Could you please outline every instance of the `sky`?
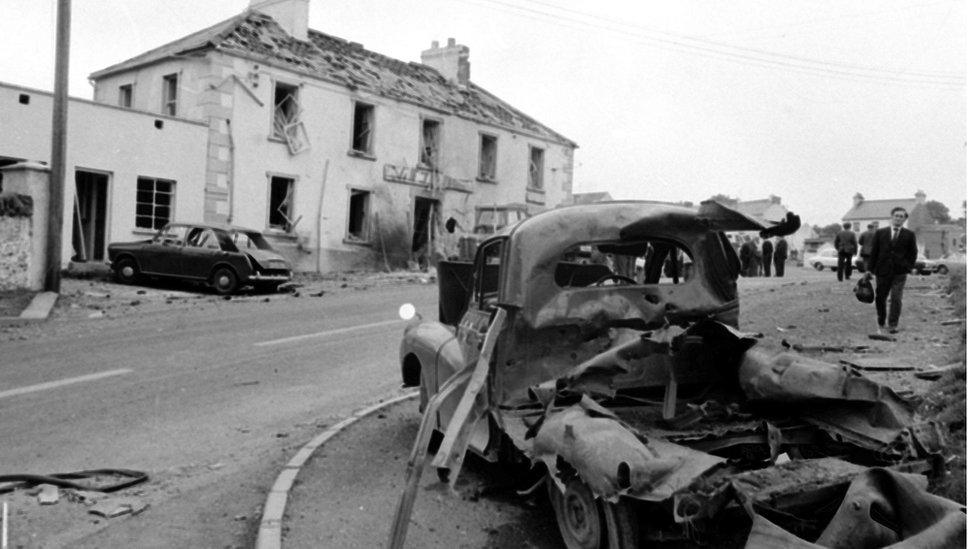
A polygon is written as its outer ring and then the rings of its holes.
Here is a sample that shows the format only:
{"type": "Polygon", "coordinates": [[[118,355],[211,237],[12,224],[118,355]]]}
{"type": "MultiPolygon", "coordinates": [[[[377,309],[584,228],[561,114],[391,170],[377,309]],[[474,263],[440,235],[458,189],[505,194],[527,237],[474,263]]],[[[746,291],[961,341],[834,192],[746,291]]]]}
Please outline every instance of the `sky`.
{"type": "MultiPolygon", "coordinates": [[[[947,206],[954,217],[961,216],[966,195],[966,12],[963,0],[798,0],[602,1],[563,0],[310,0],[310,28],[363,44],[368,49],[406,61],[419,61],[421,51],[450,37],[470,48],[471,80],[578,144],[574,169],[574,192],[608,191],[614,198],[699,202],[720,193],[745,201],[777,196],[806,222],[821,226],[841,220],[859,191],[866,199],[910,198],[919,190],[947,206]]],[[[248,0],[73,0],[69,94],[91,99],[90,73],[233,16],[247,8],[248,0]]],[[[0,81],[47,90],[54,89],[55,0],[0,0],[0,81]]]]}

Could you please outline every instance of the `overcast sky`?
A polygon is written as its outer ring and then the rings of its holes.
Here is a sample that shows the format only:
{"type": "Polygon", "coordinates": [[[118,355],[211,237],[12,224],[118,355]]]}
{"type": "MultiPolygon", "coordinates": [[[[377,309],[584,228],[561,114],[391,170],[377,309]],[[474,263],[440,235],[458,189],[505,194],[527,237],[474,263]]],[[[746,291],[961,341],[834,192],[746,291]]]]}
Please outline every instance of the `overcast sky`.
{"type": "MultiPolygon", "coordinates": [[[[966,191],[965,6],[961,0],[720,1],[432,0],[311,0],[310,27],[402,60],[415,62],[432,41],[453,37],[470,48],[472,80],[577,143],[574,183],[575,192],[608,191],[617,199],[631,198],[697,202],[720,192],[746,201],[776,195],[807,222],[822,225],[837,221],[849,208],[855,191],[870,199],[912,197],[919,188],[959,217],[966,191]]],[[[246,9],[249,0],[73,0],[70,94],[91,99],[90,73],[230,17],[246,9]]],[[[55,0],[0,0],[0,81],[48,90],[53,88],[55,0]]]]}

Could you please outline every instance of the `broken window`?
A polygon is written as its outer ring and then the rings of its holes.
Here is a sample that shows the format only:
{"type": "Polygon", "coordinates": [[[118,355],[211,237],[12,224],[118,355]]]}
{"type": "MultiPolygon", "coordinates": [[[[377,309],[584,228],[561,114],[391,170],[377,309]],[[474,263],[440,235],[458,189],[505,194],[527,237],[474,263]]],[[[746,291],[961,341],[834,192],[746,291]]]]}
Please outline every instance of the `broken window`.
{"type": "Polygon", "coordinates": [[[352,150],[364,154],[372,154],[372,137],[374,122],[374,109],[373,105],[356,102],[354,110],[353,130],[352,143],[352,150]]]}
{"type": "Polygon", "coordinates": [[[479,161],[478,178],[482,180],[491,181],[495,181],[497,148],[497,137],[491,135],[481,134],[479,161]]]}
{"type": "Polygon", "coordinates": [[[275,228],[290,232],[294,224],[293,215],[294,201],[293,197],[295,180],[291,178],[279,176],[271,176],[269,186],[269,202],[268,227],[275,228]]]}
{"type": "Polygon", "coordinates": [[[694,272],[692,255],[683,247],[669,241],[659,240],[640,240],[624,242],[602,242],[577,244],[565,250],[554,274],[557,285],[564,287],[579,287],[613,285],[658,284],[679,284],[687,281],[694,272]]]}
{"type": "Polygon", "coordinates": [[[544,181],[543,177],[544,171],[544,150],[537,147],[530,147],[528,181],[528,185],[530,189],[543,190],[543,185],[544,181]]]}
{"type": "Polygon", "coordinates": [[[132,93],[133,89],[132,84],[120,85],[119,87],[118,104],[120,107],[129,108],[132,106],[132,93]]]}
{"type": "Polygon", "coordinates": [[[440,135],[440,122],[434,120],[424,119],[422,123],[422,141],[420,155],[420,164],[430,168],[436,168],[438,164],[440,135]]]}
{"type": "Polygon", "coordinates": [[[139,177],[137,181],[136,214],[136,227],[157,230],[163,227],[172,220],[172,211],[175,186],[174,181],[145,177],[139,177]]]}
{"type": "Polygon", "coordinates": [[[162,113],[171,116],[176,116],[177,110],[178,74],[171,74],[163,77],[162,104],[162,113]]]}
{"type": "Polygon", "coordinates": [[[300,107],[297,99],[298,93],[298,87],[293,85],[278,82],[275,84],[273,104],[274,105],[272,127],[272,136],[279,139],[285,139],[285,127],[288,125],[298,121],[300,111],[300,107]]]}
{"type": "Polygon", "coordinates": [[[366,191],[353,189],[350,193],[349,208],[349,218],[347,236],[349,240],[367,241],[369,237],[369,202],[370,192],[366,191]]]}

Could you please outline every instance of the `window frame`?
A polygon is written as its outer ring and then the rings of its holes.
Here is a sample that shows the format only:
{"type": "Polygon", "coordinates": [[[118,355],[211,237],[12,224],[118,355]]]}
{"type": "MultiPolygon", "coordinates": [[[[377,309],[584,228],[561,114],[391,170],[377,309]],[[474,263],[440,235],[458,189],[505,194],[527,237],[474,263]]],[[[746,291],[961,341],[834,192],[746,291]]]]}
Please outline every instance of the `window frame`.
{"type": "Polygon", "coordinates": [[[300,93],[301,85],[291,83],[285,80],[273,80],[270,115],[270,126],[269,139],[277,141],[285,142],[286,138],[283,125],[280,131],[276,124],[279,103],[277,98],[279,87],[288,88],[294,98],[295,110],[294,121],[300,121],[301,107],[300,93]]]}
{"type": "Polygon", "coordinates": [[[353,102],[353,112],[349,155],[353,156],[366,157],[372,158],[375,147],[376,127],[376,106],[375,104],[357,100],[353,102]],[[357,134],[359,115],[362,109],[368,113],[367,120],[369,130],[364,148],[357,148],[358,141],[357,134]]]}
{"type": "Polygon", "coordinates": [[[362,245],[371,245],[370,241],[373,229],[371,220],[372,214],[372,190],[355,187],[350,187],[349,190],[346,212],[347,216],[345,227],[346,230],[343,242],[362,245]],[[361,223],[360,234],[356,234],[351,231],[351,226],[353,219],[353,198],[356,196],[365,196],[365,203],[361,223]]]}
{"type": "Polygon", "coordinates": [[[476,180],[483,182],[496,183],[497,179],[498,151],[499,139],[497,135],[484,132],[479,132],[478,165],[478,173],[476,180]],[[490,141],[493,145],[494,150],[491,160],[490,175],[485,175],[485,149],[486,140],[490,141]]]}
{"type": "Polygon", "coordinates": [[[163,76],[163,84],[161,108],[162,114],[175,117],[178,112],[179,86],[179,73],[172,73],[163,76]],[[172,91],[172,97],[169,96],[172,91]]]}
{"type": "Polygon", "coordinates": [[[118,86],[118,106],[125,108],[132,108],[133,92],[134,87],[132,83],[129,83],[118,86]]]}
{"type": "Polygon", "coordinates": [[[137,177],[135,204],[135,228],[156,231],[163,229],[167,225],[174,222],[174,213],[176,201],[176,193],[177,181],[169,179],[141,175],[137,177]],[[161,193],[169,196],[168,214],[163,223],[157,227],[156,223],[156,219],[164,219],[157,215],[157,210],[160,206],[156,201],[157,194],[160,194],[157,187],[159,183],[165,183],[169,185],[169,190],[161,193]],[[145,182],[152,182],[152,202],[148,204],[152,209],[152,214],[148,216],[139,214],[139,205],[147,205],[147,203],[139,201],[139,192],[145,192],[140,189],[140,185],[145,182]],[[140,218],[147,218],[151,219],[148,227],[140,224],[140,218]]]}
{"type": "Polygon", "coordinates": [[[527,189],[539,192],[544,192],[545,188],[545,149],[541,147],[537,147],[533,145],[529,145],[528,174],[527,189]],[[536,152],[540,158],[538,163],[535,162],[536,152]]]}
{"type": "MultiPolygon", "coordinates": [[[[290,182],[290,193],[286,193],[286,197],[288,201],[288,213],[285,217],[290,218],[295,214],[295,194],[297,190],[298,177],[296,175],[274,172],[266,172],[267,182],[267,194],[265,224],[265,228],[273,230],[279,230],[285,232],[290,232],[290,227],[284,224],[280,225],[271,223],[272,219],[272,209],[273,185],[275,179],[286,180],[290,182]]],[[[289,218],[286,223],[291,221],[289,218]]]]}
{"type": "Polygon", "coordinates": [[[439,166],[442,150],[441,146],[443,142],[442,134],[443,132],[443,121],[439,119],[430,117],[421,117],[420,130],[420,136],[418,164],[431,169],[435,169],[439,166]],[[434,151],[432,155],[427,155],[427,131],[428,126],[434,129],[433,135],[434,139],[434,151]]]}

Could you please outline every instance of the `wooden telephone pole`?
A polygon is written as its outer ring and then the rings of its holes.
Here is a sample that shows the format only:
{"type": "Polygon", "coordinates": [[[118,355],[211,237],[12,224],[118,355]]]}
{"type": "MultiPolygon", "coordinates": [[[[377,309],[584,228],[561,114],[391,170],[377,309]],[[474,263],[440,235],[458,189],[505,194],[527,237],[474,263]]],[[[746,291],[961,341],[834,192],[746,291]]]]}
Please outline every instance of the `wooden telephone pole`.
{"type": "Polygon", "coordinates": [[[49,198],[45,290],[59,293],[61,278],[62,229],[64,213],[63,209],[66,169],[65,164],[67,131],[68,81],[71,0],[58,0],[57,19],[55,83],[52,123],[52,143],[50,173],[50,189],[49,198]]]}

